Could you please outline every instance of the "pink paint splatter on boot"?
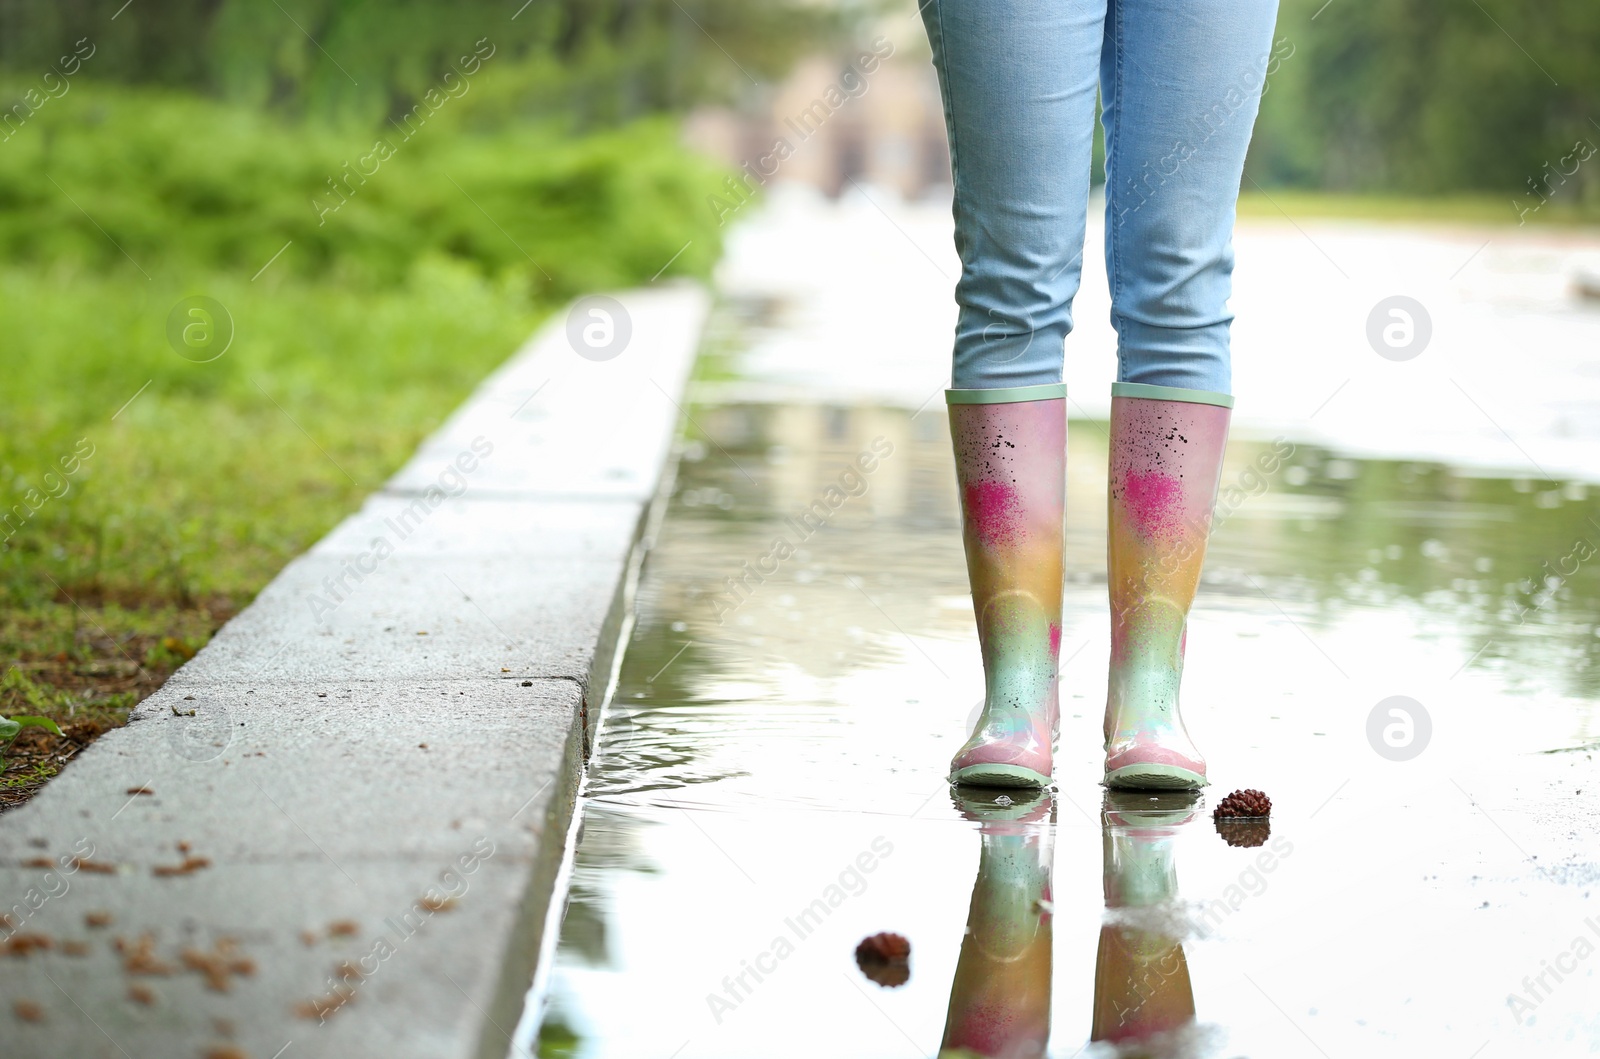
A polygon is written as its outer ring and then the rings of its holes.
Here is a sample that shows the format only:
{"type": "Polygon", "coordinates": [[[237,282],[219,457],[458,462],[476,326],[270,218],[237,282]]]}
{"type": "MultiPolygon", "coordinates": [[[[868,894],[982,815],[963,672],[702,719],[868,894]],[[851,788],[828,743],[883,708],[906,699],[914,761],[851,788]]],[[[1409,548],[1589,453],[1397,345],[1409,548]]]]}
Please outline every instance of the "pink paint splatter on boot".
{"type": "Polygon", "coordinates": [[[1052,622],[1049,626],[1049,649],[1051,657],[1058,658],[1059,656],[1062,632],[1060,625],[1052,622]]]}
{"type": "Polygon", "coordinates": [[[1178,478],[1156,471],[1142,473],[1130,472],[1125,476],[1122,492],[1122,501],[1138,530],[1146,537],[1171,541],[1182,539],[1185,529],[1182,516],[1183,498],[1182,482],[1178,478]]]}
{"type": "Polygon", "coordinates": [[[966,487],[964,498],[966,513],[982,543],[990,547],[1015,546],[1021,544],[1025,536],[1024,521],[1024,505],[1015,487],[1006,482],[973,482],[966,487]]]}

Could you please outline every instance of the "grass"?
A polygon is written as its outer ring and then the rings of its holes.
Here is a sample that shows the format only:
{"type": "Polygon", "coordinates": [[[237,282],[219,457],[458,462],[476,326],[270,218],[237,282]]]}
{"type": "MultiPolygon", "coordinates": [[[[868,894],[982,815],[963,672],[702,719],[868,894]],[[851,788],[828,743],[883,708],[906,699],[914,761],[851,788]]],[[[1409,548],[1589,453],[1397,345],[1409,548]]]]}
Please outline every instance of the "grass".
{"type": "Polygon", "coordinates": [[[671,127],[654,123],[578,139],[541,129],[474,137],[427,125],[321,224],[311,201],[349,153],[350,134],[275,126],[260,116],[180,97],[78,86],[0,146],[0,333],[6,335],[0,455],[0,716],[32,712],[57,720],[65,736],[25,729],[0,772],[0,808],[20,800],[158,685],[276,573],[375,490],[491,369],[506,358],[553,308],[578,291],[647,281],[689,241],[667,274],[704,274],[718,254],[718,233],[703,198],[722,175],[677,147],[671,127]],[[200,295],[222,306],[210,321],[185,315],[179,302],[200,295]],[[207,149],[189,150],[199,130],[207,149]]]}
{"type": "MultiPolygon", "coordinates": [[[[358,291],[300,280],[252,286],[246,278],[218,273],[199,286],[227,307],[237,329],[230,349],[216,361],[197,365],[176,355],[165,343],[164,317],[189,286],[165,277],[148,281],[139,275],[41,275],[0,269],[0,329],[25,339],[0,455],[12,535],[0,552],[0,579],[9,603],[0,634],[0,658],[13,670],[0,685],[0,715],[35,711],[62,724],[68,743],[115,725],[293,557],[319,538],[401,465],[425,434],[528,334],[545,309],[446,262],[431,262],[395,290],[358,291]],[[31,487],[44,503],[30,514],[25,499],[31,487]]],[[[12,754],[0,784],[39,762],[12,754]]],[[[32,731],[18,740],[22,748],[54,738],[32,731]]]]}
{"type": "Polygon", "coordinates": [[[13,502],[30,486],[45,497],[0,555],[0,579],[16,601],[67,593],[99,600],[191,602],[250,594],[288,556],[304,548],[399,465],[431,427],[526,336],[544,309],[453,266],[437,262],[419,268],[413,281],[391,290],[363,291],[293,280],[271,286],[221,274],[199,288],[225,306],[236,327],[232,345],[217,361],[193,364],[168,348],[163,330],[169,309],[193,288],[175,281],[109,275],[35,276],[14,269],[0,271],[0,327],[16,336],[36,328],[17,372],[18,404],[7,412],[6,452],[13,502]],[[78,456],[76,474],[62,472],[78,456]]]}

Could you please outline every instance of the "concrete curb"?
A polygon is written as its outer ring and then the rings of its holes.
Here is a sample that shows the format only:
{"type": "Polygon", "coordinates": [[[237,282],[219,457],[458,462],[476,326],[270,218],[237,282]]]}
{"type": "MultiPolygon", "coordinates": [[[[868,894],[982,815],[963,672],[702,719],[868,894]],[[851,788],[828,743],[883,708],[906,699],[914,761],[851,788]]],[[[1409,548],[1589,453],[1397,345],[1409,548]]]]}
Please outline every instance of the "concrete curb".
{"type": "Polygon", "coordinates": [[[0,819],[0,941],[14,958],[0,959],[1,1027],[8,1056],[198,1056],[231,1044],[229,1055],[479,1059],[505,1055],[535,968],[584,764],[626,626],[637,572],[670,470],[669,455],[709,299],[699,286],[674,285],[580,300],[553,319],[481,387],[360,510],[294,562],[118,730],[101,738],[30,804],[0,819]]]}

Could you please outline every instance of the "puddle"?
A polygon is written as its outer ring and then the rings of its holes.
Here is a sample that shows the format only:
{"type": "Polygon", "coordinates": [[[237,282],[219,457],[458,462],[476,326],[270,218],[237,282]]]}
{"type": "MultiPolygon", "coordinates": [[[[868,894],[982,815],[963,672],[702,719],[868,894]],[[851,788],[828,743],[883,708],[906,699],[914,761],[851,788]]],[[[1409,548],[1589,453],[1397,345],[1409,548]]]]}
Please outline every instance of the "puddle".
{"type": "Polygon", "coordinates": [[[1429,464],[1350,459],[1287,441],[1236,439],[1230,446],[1222,508],[1189,634],[1184,712],[1215,784],[1199,797],[1106,796],[1096,784],[1109,631],[1104,570],[1105,424],[1071,423],[1062,726],[1055,795],[1003,804],[955,799],[942,777],[981,699],[982,679],[964,572],[946,424],[937,401],[923,410],[768,404],[701,405],[667,518],[643,574],[636,627],[590,770],[567,906],[533,1049],[537,1055],[613,1059],[781,1056],[1343,1056],[1580,1056],[1600,1047],[1600,901],[1596,860],[1600,671],[1600,497],[1577,485],[1478,477],[1429,464]],[[909,979],[883,987],[857,968],[856,944],[883,930],[910,939],[909,979]],[[1223,838],[1209,810],[1225,792],[1263,788],[1275,803],[1269,827],[1223,838]]]}

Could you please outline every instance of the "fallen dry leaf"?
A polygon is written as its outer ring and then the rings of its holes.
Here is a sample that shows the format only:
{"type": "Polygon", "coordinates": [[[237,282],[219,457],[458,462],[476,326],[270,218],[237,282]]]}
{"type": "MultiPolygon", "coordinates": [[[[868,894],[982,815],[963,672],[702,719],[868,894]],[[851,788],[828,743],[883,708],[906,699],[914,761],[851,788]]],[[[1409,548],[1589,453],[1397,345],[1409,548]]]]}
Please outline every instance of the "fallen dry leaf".
{"type": "Polygon", "coordinates": [[[156,866],[152,868],[152,873],[158,877],[173,877],[191,874],[201,869],[209,867],[211,863],[207,857],[190,856],[185,858],[182,864],[175,866],[156,866]]]}
{"type": "Polygon", "coordinates": [[[26,957],[30,952],[53,949],[54,939],[47,935],[38,933],[18,933],[11,936],[9,940],[0,945],[0,949],[15,957],[26,957]]]}
{"type": "Polygon", "coordinates": [[[115,874],[118,869],[115,865],[105,862],[76,857],[71,860],[77,869],[92,873],[105,874],[115,874]]]}
{"type": "Polygon", "coordinates": [[[155,976],[167,976],[175,973],[176,968],[156,956],[155,949],[156,942],[153,934],[147,932],[131,943],[120,937],[114,940],[114,947],[124,957],[123,964],[125,972],[132,975],[155,976]]]}
{"type": "Polygon", "coordinates": [[[304,1019],[324,1020],[355,999],[354,991],[348,994],[333,993],[326,997],[313,998],[297,1005],[295,1011],[297,1016],[304,1019]]]}
{"type": "Polygon", "coordinates": [[[222,938],[215,941],[211,952],[193,948],[186,948],[179,954],[185,966],[200,973],[206,978],[208,989],[219,992],[230,992],[232,975],[253,976],[256,969],[254,961],[240,952],[236,943],[232,939],[222,938]]]}

